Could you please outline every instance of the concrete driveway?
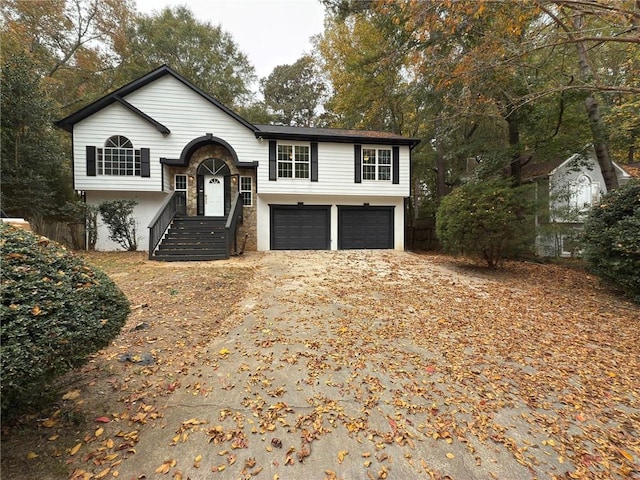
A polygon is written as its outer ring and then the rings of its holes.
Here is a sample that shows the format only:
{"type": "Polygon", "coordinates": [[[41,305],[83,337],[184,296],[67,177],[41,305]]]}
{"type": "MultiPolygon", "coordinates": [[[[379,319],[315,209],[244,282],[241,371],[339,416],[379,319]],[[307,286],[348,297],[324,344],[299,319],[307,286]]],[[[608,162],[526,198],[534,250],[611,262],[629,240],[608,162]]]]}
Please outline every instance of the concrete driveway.
{"type": "MultiPolygon", "coordinates": [[[[257,269],[246,297],[239,300],[227,331],[204,347],[209,359],[169,398],[160,418],[140,436],[134,452],[118,466],[120,478],[399,479],[424,478],[489,479],[569,478],[567,472],[592,478],[638,478],[637,458],[639,406],[637,370],[624,369],[623,361],[638,362],[637,331],[615,324],[610,345],[595,341],[596,336],[570,339],[576,323],[600,319],[610,308],[596,295],[590,308],[595,319],[573,319],[570,290],[553,292],[517,266],[493,277],[480,270],[462,271],[436,259],[393,251],[344,251],[336,252],[270,252],[237,261],[256,261],[257,269]],[[598,435],[614,430],[622,454],[603,467],[598,435]],[[602,382],[610,381],[610,399],[602,398],[602,382]],[[611,373],[610,361],[619,365],[614,378],[611,373]],[[594,460],[579,463],[587,455],[594,460]]],[[[637,316],[638,310],[624,303],[626,315],[637,316]]]]}

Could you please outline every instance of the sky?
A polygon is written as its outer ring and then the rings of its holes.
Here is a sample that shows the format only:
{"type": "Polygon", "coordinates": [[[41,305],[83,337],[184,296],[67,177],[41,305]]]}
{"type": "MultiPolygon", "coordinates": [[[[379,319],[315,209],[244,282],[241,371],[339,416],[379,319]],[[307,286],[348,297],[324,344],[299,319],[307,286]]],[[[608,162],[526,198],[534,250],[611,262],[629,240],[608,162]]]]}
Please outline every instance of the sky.
{"type": "Polygon", "coordinates": [[[324,8],[319,0],[136,0],[138,12],[149,14],[167,7],[186,5],[200,21],[222,26],[223,30],[231,34],[239,49],[247,55],[250,62],[256,69],[256,75],[260,78],[268,76],[277,65],[292,64],[304,54],[312,50],[310,37],[323,32],[324,8]]]}

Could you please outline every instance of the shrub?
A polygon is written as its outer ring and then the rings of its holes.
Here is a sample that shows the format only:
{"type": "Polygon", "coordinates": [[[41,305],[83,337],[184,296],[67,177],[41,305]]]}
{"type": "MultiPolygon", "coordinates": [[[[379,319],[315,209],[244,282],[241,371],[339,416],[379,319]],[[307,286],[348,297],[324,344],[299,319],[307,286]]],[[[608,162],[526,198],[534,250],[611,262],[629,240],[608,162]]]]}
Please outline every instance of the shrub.
{"type": "Polygon", "coordinates": [[[467,254],[480,256],[490,268],[495,268],[502,259],[515,255],[531,245],[533,240],[533,224],[527,216],[532,213],[532,205],[524,187],[512,188],[506,180],[495,179],[482,182],[469,183],[457,188],[443,199],[436,215],[436,233],[445,251],[455,254],[467,254]]]}
{"type": "Polygon", "coordinates": [[[640,304],[640,180],[635,180],[603,196],[600,204],[591,210],[585,224],[583,236],[584,257],[593,272],[611,286],[619,289],[626,295],[640,304]]]}
{"type": "Polygon", "coordinates": [[[128,251],[136,251],[138,241],[136,227],[136,221],[132,214],[137,203],[135,200],[114,200],[102,202],[99,206],[99,211],[110,232],[110,239],[116,242],[128,251]]]}
{"type": "Polygon", "coordinates": [[[104,273],[89,266],[81,259],[49,239],[0,223],[0,246],[2,254],[2,269],[0,275],[2,302],[0,306],[1,329],[0,350],[2,381],[0,388],[3,418],[16,414],[37,403],[51,381],[63,373],[84,363],[89,355],[104,347],[119,333],[129,313],[129,303],[125,296],[104,273]]]}

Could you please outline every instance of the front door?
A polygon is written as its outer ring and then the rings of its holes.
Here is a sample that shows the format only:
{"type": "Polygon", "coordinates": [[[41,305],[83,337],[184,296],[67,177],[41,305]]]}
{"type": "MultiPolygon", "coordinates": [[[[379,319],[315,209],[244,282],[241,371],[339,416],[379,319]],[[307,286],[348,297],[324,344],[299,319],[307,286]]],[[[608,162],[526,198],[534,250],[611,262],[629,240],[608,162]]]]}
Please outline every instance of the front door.
{"type": "Polygon", "coordinates": [[[224,216],[224,177],[222,176],[205,175],[204,180],[205,191],[204,212],[205,216],[215,216],[219,217],[224,216]]]}

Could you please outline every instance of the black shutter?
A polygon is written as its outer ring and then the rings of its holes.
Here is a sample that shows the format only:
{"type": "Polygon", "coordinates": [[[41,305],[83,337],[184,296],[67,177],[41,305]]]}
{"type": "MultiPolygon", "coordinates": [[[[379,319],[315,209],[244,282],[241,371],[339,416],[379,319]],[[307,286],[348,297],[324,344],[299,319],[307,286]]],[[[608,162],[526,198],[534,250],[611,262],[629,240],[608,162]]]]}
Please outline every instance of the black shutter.
{"type": "Polygon", "coordinates": [[[318,143],[313,142],[315,143],[311,143],[311,182],[318,182],[318,143]]]}
{"type": "Polygon", "coordinates": [[[96,176],[96,146],[86,146],[86,172],[87,176],[96,176]]]}
{"type": "Polygon", "coordinates": [[[395,145],[392,149],[392,184],[399,184],[399,163],[400,165],[399,159],[400,155],[399,154],[399,147],[395,145]]]}
{"type": "Polygon", "coordinates": [[[274,140],[269,140],[269,180],[273,181],[277,180],[277,142],[274,140]]]}
{"type": "Polygon", "coordinates": [[[361,183],[362,179],[362,145],[354,145],[354,163],[355,179],[355,183],[361,183]]]}
{"type": "Polygon", "coordinates": [[[141,173],[141,177],[150,177],[150,148],[142,148],[140,151],[141,173]]]}

